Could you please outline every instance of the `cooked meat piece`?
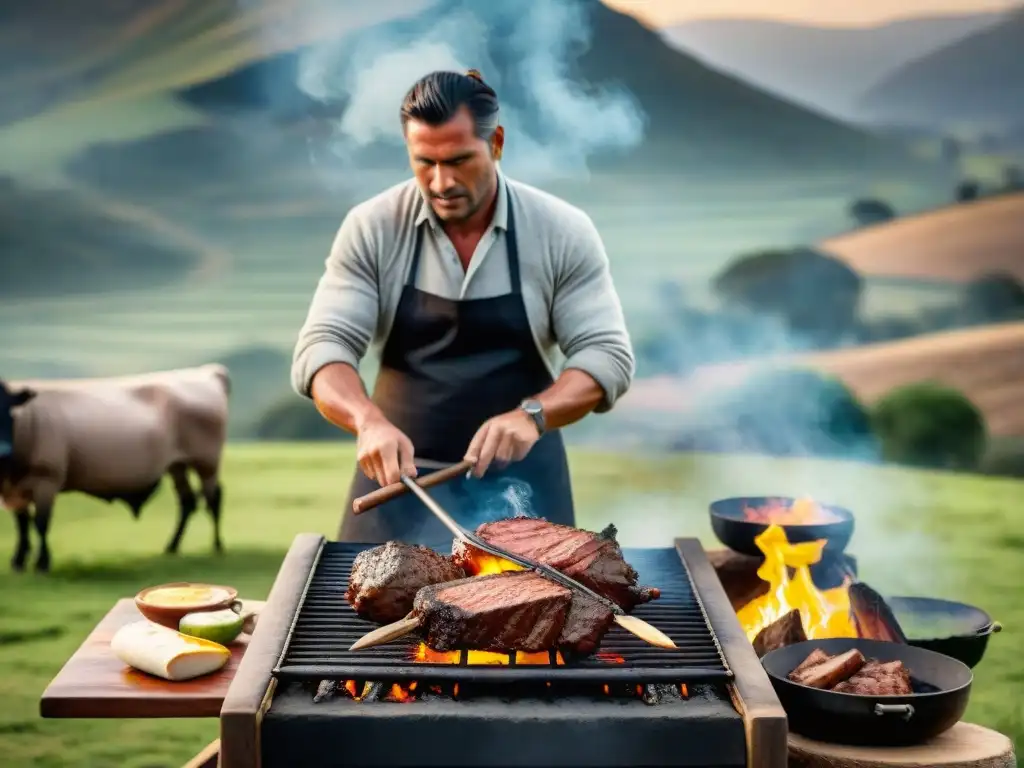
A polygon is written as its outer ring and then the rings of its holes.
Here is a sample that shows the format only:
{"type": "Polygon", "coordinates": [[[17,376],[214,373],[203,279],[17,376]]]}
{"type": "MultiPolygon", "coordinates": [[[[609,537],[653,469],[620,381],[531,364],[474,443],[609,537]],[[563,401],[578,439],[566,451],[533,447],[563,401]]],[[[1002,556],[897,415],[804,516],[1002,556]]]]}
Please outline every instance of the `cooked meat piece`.
{"type": "Polygon", "coordinates": [[[365,619],[381,624],[388,624],[404,617],[411,611],[417,593],[422,587],[465,578],[466,572],[449,558],[423,546],[391,541],[360,552],[354,560],[345,597],[358,615],[365,619]]]}
{"type": "MultiPolygon", "coordinates": [[[[531,560],[551,566],[621,606],[626,612],[630,612],[635,606],[658,598],[661,592],[655,588],[637,586],[638,574],[624,559],[611,526],[600,534],[535,518],[515,517],[480,525],[475,532],[489,543],[531,560]]],[[[474,572],[472,547],[457,540],[453,545],[453,560],[470,572],[474,572]]]]}
{"type": "Polygon", "coordinates": [[[810,667],[818,665],[833,658],[833,657],[819,648],[812,651],[805,660],[795,667],[789,675],[790,680],[795,680],[795,676],[799,675],[810,667]]]}
{"type": "Polygon", "coordinates": [[[913,693],[909,671],[899,660],[891,662],[869,661],[854,675],[847,680],[839,683],[832,690],[836,692],[864,695],[880,696],[885,695],[907,695],[913,693]]]}
{"type": "Polygon", "coordinates": [[[420,630],[428,647],[437,651],[474,650],[501,652],[521,651],[538,652],[555,648],[563,630],[573,595],[570,590],[532,571],[519,571],[472,577],[424,587],[416,594],[412,614],[420,619],[420,630]]]}
{"type": "Polygon", "coordinates": [[[576,657],[592,654],[599,647],[601,640],[614,621],[614,615],[607,607],[586,594],[574,592],[568,614],[558,641],[558,646],[563,655],[576,657]]]}
{"type": "Polygon", "coordinates": [[[851,650],[833,657],[821,663],[807,667],[797,674],[790,673],[789,678],[795,682],[811,687],[822,689],[830,689],[837,684],[849,678],[861,669],[865,662],[865,657],[858,649],[851,650]]]}
{"type": "Polygon", "coordinates": [[[752,644],[758,657],[762,657],[769,652],[786,646],[807,640],[803,627],[801,615],[798,610],[793,610],[762,629],[755,637],[752,644]]]}

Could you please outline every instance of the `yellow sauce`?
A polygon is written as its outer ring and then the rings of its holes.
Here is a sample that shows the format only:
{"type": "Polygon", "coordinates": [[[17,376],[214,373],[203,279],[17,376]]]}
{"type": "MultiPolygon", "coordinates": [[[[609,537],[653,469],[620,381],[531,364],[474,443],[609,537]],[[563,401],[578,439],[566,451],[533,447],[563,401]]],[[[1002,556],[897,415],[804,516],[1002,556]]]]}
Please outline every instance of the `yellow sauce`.
{"type": "Polygon", "coordinates": [[[146,603],[158,607],[177,607],[189,605],[202,605],[227,599],[228,595],[227,591],[206,586],[183,586],[179,587],[168,587],[156,589],[145,594],[142,599],[146,603]]]}

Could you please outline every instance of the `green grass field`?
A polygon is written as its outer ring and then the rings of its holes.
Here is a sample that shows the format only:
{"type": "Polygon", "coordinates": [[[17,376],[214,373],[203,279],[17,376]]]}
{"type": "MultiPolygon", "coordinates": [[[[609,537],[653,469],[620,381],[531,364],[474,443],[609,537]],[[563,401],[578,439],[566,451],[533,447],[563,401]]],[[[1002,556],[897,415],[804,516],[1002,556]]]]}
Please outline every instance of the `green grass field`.
{"type": "MultiPolygon", "coordinates": [[[[225,464],[225,555],[210,555],[210,525],[207,517],[196,515],[177,559],[160,555],[176,518],[169,488],[164,488],[138,522],[123,508],[68,495],[57,506],[51,536],[54,571],[49,575],[0,573],[0,762],[5,766],[81,768],[180,766],[218,733],[214,720],[42,720],[38,714],[39,696],[60,667],[114,602],[148,585],[171,580],[212,580],[234,584],[245,597],[265,598],[289,543],[300,532],[334,533],[353,467],[351,445],[231,445],[225,464]]],[[[755,457],[687,455],[632,457],[574,451],[571,456],[580,525],[595,528],[614,521],[625,546],[667,546],[673,536],[697,536],[709,547],[717,545],[707,522],[706,503],[722,496],[750,494],[806,494],[854,508],[858,526],[850,549],[858,558],[861,578],[888,594],[921,594],[962,600],[983,606],[1005,625],[977,669],[968,719],[1010,734],[1020,751],[1024,746],[1024,710],[1017,686],[1024,684],[1024,664],[1016,650],[1024,613],[1019,591],[1024,555],[1024,481],[835,463],[773,460],[755,457]]],[[[0,549],[6,558],[13,547],[13,523],[0,528],[0,549]]]]}

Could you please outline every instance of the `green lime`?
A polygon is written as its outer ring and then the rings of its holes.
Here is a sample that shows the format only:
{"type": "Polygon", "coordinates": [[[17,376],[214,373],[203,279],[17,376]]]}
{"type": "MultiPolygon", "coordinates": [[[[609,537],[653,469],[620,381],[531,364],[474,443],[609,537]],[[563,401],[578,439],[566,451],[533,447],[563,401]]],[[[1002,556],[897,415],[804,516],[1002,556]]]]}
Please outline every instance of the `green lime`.
{"type": "Polygon", "coordinates": [[[230,609],[217,610],[219,611],[197,612],[189,613],[182,617],[179,623],[179,631],[184,634],[213,641],[225,645],[234,641],[242,631],[244,620],[241,615],[230,609]]]}

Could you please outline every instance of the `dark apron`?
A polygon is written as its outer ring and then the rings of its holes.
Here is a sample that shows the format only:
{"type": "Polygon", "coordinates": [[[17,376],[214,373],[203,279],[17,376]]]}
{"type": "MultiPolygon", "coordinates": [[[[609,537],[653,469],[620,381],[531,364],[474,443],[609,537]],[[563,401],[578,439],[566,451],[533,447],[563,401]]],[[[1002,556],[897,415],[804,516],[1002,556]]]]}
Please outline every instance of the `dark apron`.
{"type": "MultiPolygon", "coordinates": [[[[447,464],[461,461],[476,431],[489,418],[516,408],[524,398],[537,395],[554,382],[536,347],[523,301],[515,224],[509,199],[507,245],[512,292],[498,297],[458,301],[429,294],[415,287],[422,247],[423,225],[417,227],[413,259],[382,357],[373,399],[385,416],[411,439],[417,458],[447,464]]],[[[575,520],[567,458],[561,432],[545,432],[524,460],[502,468],[492,464],[483,479],[461,477],[430,489],[431,495],[465,528],[473,529],[480,523],[524,513],[571,526],[575,520]]],[[[352,500],[380,487],[357,467],[338,535],[340,541],[379,543],[394,539],[448,550],[453,537],[415,497],[406,494],[357,516],[352,514],[352,500]]],[[[437,469],[416,464],[420,476],[437,469]]]]}

